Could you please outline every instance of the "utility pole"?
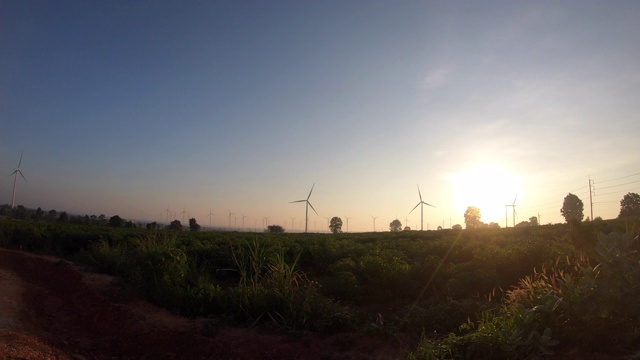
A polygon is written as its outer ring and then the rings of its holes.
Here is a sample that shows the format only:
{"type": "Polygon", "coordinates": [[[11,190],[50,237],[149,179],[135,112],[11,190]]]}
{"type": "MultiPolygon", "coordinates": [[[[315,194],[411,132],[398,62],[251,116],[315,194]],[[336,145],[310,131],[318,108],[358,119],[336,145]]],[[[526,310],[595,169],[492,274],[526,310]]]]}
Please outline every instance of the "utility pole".
{"type": "Polygon", "coordinates": [[[590,210],[591,218],[589,219],[593,220],[593,210],[592,193],[592,188],[594,192],[595,190],[593,185],[594,183],[594,181],[589,178],[589,185],[590,203],[590,210]]]}

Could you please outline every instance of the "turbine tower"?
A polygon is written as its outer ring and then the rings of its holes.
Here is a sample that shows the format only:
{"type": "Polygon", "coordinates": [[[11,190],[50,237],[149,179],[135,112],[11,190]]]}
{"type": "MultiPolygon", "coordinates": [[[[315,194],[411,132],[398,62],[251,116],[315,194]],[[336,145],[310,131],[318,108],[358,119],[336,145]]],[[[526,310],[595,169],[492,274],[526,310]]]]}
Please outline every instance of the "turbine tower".
{"type": "Polygon", "coordinates": [[[185,214],[189,214],[185,211],[187,210],[183,207],[183,212],[181,212],[183,219],[182,223],[184,224],[185,222],[185,214]]]}
{"type": "Polygon", "coordinates": [[[316,210],[315,210],[309,201],[311,194],[315,185],[314,183],[309,193],[308,197],[306,199],[289,202],[291,203],[304,202],[306,203],[305,228],[305,233],[307,233],[308,227],[308,211],[309,205],[313,210],[318,216],[318,214],[316,210]]]}
{"type": "Polygon", "coordinates": [[[347,231],[345,232],[349,232],[349,219],[353,219],[345,216],[347,228],[347,231]]]}
{"type": "Polygon", "coordinates": [[[513,227],[515,227],[515,219],[517,215],[515,208],[516,205],[515,205],[517,198],[517,194],[513,201],[513,203],[509,205],[510,204],[505,205],[505,227],[508,227],[508,218],[507,213],[508,207],[511,207],[512,209],[513,227]]]}
{"type": "Polygon", "coordinates": [[[208,214],[209,218],[209,228],[211,228],[211,217],[216,215],[214,214],[213,214],[211,209],[210,208],[210,213],[208,214]]]}
{"type": "Polygon", "coordinates": [[[435,208],[436,207],[423,201],[421,195],[419,188],[419,186],[417,186],[419,194],[420,202],[411,210],[409,214],[419,206],[420,206],[421,210],[421,229],[419,230],[423,231],[423,205],[427,205],[435,208]]]}
{"type": "Polygon", "coordinates": [[[10,176],[14,176],[13,190],[12,195],[12,199],[11,208],[13,209],[15,205],[15,199],[16,187],[18,175],[19,175],[23,178],[25,182],[27,182],[26,178],[25,178],[20,169],[22,157],[23,157],[23,152],[21,152],[21,154],[18,166],[10,176]]]}
{"type": "Polygon", "coordinates": [[[229,222],[228,227],[230,230],[231,226],[231,219],[232,215],[234,215],[234,213],[232,213],[228,208],[228,212],[229,222]]]}
{"type": "Polygon", "coordinates": [[[373,220],[373,227],[375,233],[376,230],[375,221],[378,217],[371,216],[373,220]]]}

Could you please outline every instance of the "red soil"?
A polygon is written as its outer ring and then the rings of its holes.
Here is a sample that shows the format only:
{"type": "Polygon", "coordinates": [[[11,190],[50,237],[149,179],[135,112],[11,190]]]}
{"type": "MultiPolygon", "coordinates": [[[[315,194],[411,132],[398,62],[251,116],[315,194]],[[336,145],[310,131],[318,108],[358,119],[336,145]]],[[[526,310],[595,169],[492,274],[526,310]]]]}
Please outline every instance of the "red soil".
{"type": "Polygon", "coordinates": [[[86,272],[68,261],[0,248],[0,359],[346,359],[393,359],[405,357],[399,341],[359,334],[324,335],[320,334],[279,334],[253,329],[222,326],[212,326],[211,320],[182,318],[140,299],[133,291],[110,276],[86,272]]]}

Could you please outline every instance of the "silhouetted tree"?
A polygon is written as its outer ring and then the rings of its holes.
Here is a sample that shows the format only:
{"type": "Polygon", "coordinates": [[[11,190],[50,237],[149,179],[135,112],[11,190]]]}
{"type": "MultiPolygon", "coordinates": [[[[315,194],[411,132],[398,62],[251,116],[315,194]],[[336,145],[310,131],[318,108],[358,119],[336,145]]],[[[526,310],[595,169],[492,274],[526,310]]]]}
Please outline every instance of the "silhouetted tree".
{"type": "Polygon", "coordinates": [[[437,229],[437,231],[439,231],[443,230],[442,226],[438,226],[437,229]]]}
{"type": "Polygon", "coordinates": [[[282,226],[278,225],[268,225],[267,230],[271,233],[284,233],[285,231],[285,230],[282,226]]]}
{"type": "Polygon", "coordinates": [[[146,229],[153,229],[151,230],[159,229],[159,225],[158,223],[154,221],[154,222],[146,224],[146,229]]]}
{"type": "Polygon", "coordinates": [[[115,215],[111,217],[108,222],[108,225],[114,227],[123,227],[125,224],[125,220],[118,216],[119,215],[115,215]]]}
{"type": "Polygon", "coordinates": [[[494,222],[490,222],[487,226],[488,228],[495,229],[499,229],[500,227],[500,225],[498,223],[494,222]]]}
{"type": "Polygon", "coordinates": [[[529,217],[529,221],[532,226],[536,226],[540,225],[538,223],[538,218],[534,216],[530,218],[529,217]]]}
{"type": "Polygon", "coordinates": [[[55,209],[54,211],[53,209],[48,212],[47,219],[49,221],[55,221],[57,217],[57,213],[55,209]]]}
{"type": "Polygon", "coordinates": [[[412,229],[408,226],[405,226],[404,229],[404,231],[409,231],[412,229]]]}
{"type": "Polygon", "coordinates": [[[480,220],[481,216],[479,208],[478,208],[474,206],[469,206],[465,212],[464,215],[466,229],[475,229],[480,227],[481,226],[481,222],[480,220]]]}
{"type": "Polygon", "coordinates": [[[99,225],[106,225],[107,223],[106,216],[104,214],[100,214],[97,219],[99,225]]]}
{"type": "Polygon", "coordinates": [[[28,215],[28,211],[23,205],[19,205],[14,209],[13,214],[14,218],[18,219],[23,220],[27,219],[28,215]]]}
{"type": "Polygon", "coordinates": [[[343,223],[340,217],[332,217],[330,221],[329,228],[332,233],[340,233],[343,223]]]}
{"type": "Polygon", "coordinates": [[[564,199],[563,205],[560,211],[566,222],[570,224],[575,223],[581,222],[584,216],[583,212],[584,206],[582,200],[579,199],[579,197],[573,194],[569,193],[564,199]]]}
{"type": "Polygon", "coordinates": [[[166,228],[169,230],[182,230],[182,225],[180,221],[178,220],[173,220],[166,228]]]}
{"type": "Polygon", "coordinates": [[[35,212],[34,214],[34,218],[37,222],[38,221],[44,218],[44,211],[40,208],[42,207],[38,207],[35,212]]]}
{"type": "Polygon", "coordinates": [[[397,232],[401,231],[402,227],[402,223],[397,219],[396,219],[392,221],[389,226],[390,226],[390,231],[393,232],[397,232]]]}
{"type": "Polygon", "coordinates": [[[62,211],[59,215],[58,220],[58,222],[62,223],[66,223],[69,222],[69,217],[66,211],[62,211]]]}
{"type": "Polygon", "coordinates": [[[620,209],[619,218],[633,216],[640,216],[640,195],[636,193],[627,193],[620,202],[620,209]]]}
{"type": "Polygon", "coordinates": [[[462,230],[462,226],[460,224],[456,224],[452,226],[452,229],[457,230],[462,230]]]}
{"type": "Polygon", "coordinates": [[[129,220],[130,221],[126,221],[124,225],[125,228],[136,228],[135,222],[134,224],[133,221],[129,220]]]}
{"type": "Polygon", "coordinates": [[[201,227],[197,222],[195,218],[191,218],[190,220],[189,218],[189,227],[190,231],[196,232],[200,230],[201,227]]]}

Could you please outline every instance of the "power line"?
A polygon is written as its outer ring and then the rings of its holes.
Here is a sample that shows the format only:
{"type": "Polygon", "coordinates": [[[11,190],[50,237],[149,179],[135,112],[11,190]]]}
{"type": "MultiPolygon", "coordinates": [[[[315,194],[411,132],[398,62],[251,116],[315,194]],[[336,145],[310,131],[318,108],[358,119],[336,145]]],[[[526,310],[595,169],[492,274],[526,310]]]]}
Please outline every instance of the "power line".
{"type": "Polygon", "coordinates": [[[620,194],[627,191],[638,191],[637,188],[633,188],[633,189],[624,190],[620,190],[613,192],[606,193],[602,194],[596,194],[599,196],[603,196],[615,194],[620,194]]]}
{"type": "Polygon", "coordinates": [[[618,180],[626,178],[635,176],[640,175],[640,173],[636,173],[634,174],[625,176],[613,179],[606,180],[602,181],[597,182],[599,183],[603,183],[618,180]]]}
{"type": "Polygon", "coordinates": [[[627,185],[636,183],[640,182],[640,180],[635,180],[637,181],[634,181],[622,184],[615,185],[599,188],[596,189],[599,190],[611,188],[627,185]]]}

